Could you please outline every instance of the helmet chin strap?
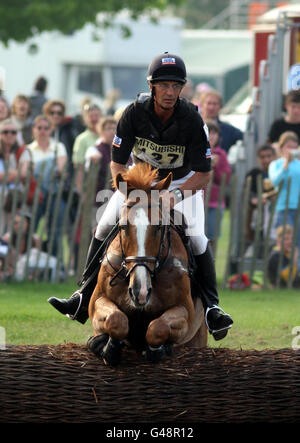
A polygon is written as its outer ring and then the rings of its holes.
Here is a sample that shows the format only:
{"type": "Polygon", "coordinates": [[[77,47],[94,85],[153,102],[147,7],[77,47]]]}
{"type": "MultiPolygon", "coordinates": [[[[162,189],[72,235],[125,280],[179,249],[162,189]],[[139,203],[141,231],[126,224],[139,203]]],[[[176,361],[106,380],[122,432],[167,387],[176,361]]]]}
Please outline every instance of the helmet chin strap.
{"type": "Polygon", "coordinates": [[[153,83],[149,82],[149,87],[151,92],[151,96],[154,100],[155,94],[155,88],[153,83]],[[150,89],[150,85],[152,86],[150,89]]]}

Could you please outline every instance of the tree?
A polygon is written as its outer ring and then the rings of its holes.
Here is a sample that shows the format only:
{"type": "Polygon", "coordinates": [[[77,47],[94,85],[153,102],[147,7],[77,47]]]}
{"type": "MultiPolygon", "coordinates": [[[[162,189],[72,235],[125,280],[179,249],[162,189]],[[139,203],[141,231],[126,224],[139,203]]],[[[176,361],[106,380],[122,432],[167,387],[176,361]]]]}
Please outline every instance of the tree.
{"type": "MultiPolygon", "coordinates": [[[[0,0],[0,41],[7,45],[10,40],[22,42],[44,31],[50,31],[57,30],[65,34],[67,34],[83,27],[87,22],[96,23],[96,17],[98,12],[109,13],[111,17],[118,12],[124,10],[128,10],[133,18],[137,19],[140,14],[153,11],[153,9],[163,10],[170,6],[179,6],[187,0],[77,0],[61,0],[57,1],[49,0],[0,0]]],[[[105,25],[110,24],[107,20],[105,25]]]]}

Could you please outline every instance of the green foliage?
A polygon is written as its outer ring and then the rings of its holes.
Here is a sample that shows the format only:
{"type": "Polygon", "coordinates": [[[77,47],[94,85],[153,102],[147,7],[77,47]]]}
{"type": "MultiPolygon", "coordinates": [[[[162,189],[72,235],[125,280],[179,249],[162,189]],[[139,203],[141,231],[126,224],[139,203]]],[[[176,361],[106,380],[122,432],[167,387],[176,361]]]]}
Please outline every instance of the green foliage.
{"type": "Polygon", "coordinates": [[[109,13],[112,15],[123,10],[128,10],[133,18],[137,18],[141,14],[145,12],[150,12],[154,9],[163,10],[171,5],[178,6],[186,0],[90,0],[86,1],[80,0],[61,0],[56,2],[52,0],[17,0],[3,1],[0,2],[0,41],[6,44],[11,40],[22,42],[31,37],[43,31],[50,31],[57,30],[65,34],[69,33],[82,28],[88,22],[95,23],[97,12],[109,13]]]}

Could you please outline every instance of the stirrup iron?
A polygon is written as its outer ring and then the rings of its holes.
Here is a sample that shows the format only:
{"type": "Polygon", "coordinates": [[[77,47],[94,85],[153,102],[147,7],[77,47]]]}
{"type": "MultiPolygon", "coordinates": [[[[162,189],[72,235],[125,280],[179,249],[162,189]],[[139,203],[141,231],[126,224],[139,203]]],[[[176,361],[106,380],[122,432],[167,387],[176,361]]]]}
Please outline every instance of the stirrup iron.
{"type": "Polygon", "coordinates": [[[66,316],[72,320],[76,320],[77,318],[77,316],[80,310],[80,308],[82,304],[82,293],[78,290],[73,293],[71,297],[77,295],[80,297],[79,303],[77,309],[74,314],[66,314],[66,316]]]}
{"type": "Polygon", "coordinates": [[[225,315],[227,315],[230,317],[224,310],[217,305],[214,305],[208,308],[207,309],[205,315],[205,322],[208,329],[209,333],[213,335],[220,332],[225,331],[231,328],[232,327],[232,323],[229,325],[219,329],[211,329],[208,324],[208,320],[207,318],[208,314],[211,310],[216,309],[225,315]]]}

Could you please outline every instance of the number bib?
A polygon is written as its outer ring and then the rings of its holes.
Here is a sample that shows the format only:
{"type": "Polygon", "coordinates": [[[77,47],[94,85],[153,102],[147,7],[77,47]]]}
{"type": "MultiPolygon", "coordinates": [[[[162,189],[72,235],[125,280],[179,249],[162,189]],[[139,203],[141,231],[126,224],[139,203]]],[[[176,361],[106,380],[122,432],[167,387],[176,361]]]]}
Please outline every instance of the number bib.
{"type": "Polygon", "coordinates": [[[133,150],[133,154],[139,159],[146,162],[151,164],[153,167],[163,169],[172,169],[182,167],[184,162],[185,146],[179,145],[164,145],[158,144],[144,138],[136,137],[135,144],[133,150]]]}

